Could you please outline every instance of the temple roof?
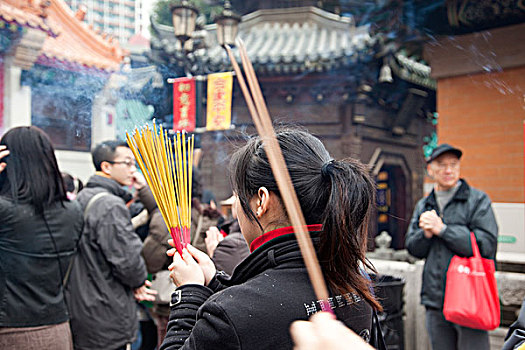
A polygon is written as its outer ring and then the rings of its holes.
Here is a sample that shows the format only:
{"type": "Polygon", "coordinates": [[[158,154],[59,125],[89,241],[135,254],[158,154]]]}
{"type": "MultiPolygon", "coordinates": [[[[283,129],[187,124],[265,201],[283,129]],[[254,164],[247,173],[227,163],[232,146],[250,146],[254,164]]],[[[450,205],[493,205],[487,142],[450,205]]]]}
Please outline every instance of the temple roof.
{"type": "Polygon", "coordinates": [[[31,28],[40,29],[48,33],[36,63],[44,65],[51,65],[66,69],[71,69],[75,70],[82,67],[103,71],[113,71],[118,70],[123,58],[123,53],[117,42],[104,38],[75,16],[73,12],[63,0],[52,0],[45,2],[25,0],[3,0],[0,9],[0,15],[5,21],[6,16],[14,18],[19,25],[31,28]]]}
{"type": "Polygon", "coordinates": [[[7,23],[15,23],[20,26],[41,30],[52,36],[58,35],[59,29],[48,24],[45,19],[45,13],[43,8],[31,5],[30,2],[17,0],[3,0],[0,4],[0,19],[7,23]]]}
{"type": "MultiPolygon", "coordinates": [[[[368,55],[375,41],[370,35],[368,26],[354,27],[351,18],[338,16],[314,7],[302,7],[304,8],[260,10],[244,16],[239,26],[239,37],[244,41],[253,64],[259,73],[274,74],[289,74],[307,71],[316,71],[320,72],[347,66],[356,62],[361,55],[368,55]]],[[[213,69],[225,65],[229,65],[227,56],[223,48],[218,45],[216,37],[216,25],[207,25],[202,39],[206,48],[206,52],[200,52],[202,60],[213,69]]],[[[181,49],[174,36],[172,27],[158,24],[153,21],[154,34],[151,40],[152,51],[162,51],[167,55],[172,55],[181,49]]],[[[236,50],[233,51],[240,62],[240,58],[236,50]]]]}
{"type": "MultiPolygon", "coordinates": [[[[377,51],[380,44],[378,37],[371,34],[369,26],[355,26],[352,17],[342,17],[315,7],[300,7],[259,10],[242,17],[238,36],[244,41],[253,64],[259,74],[274,75],[296,74],[303,72],[321,72],[349,67],[361,60],[370,60],[377,56],[377,51]]],[[[194,35],[193,44],[199,48],[188,54],[188,59],[202,61],[209,72],[229,69],[230,64],[224,49],[218,45],[216,35],[216,24],[206,26],[194,35]]],[[[184,59],[180,44],[174,36],[172,27],[157,23],[152,19],[153,34],[151,40],[152,58],[165,63],[176,64],[184,59]]],[[[404,80],[433,89],[437,88],[436,83],[430,76],[430,67],[424,63],[398,52],[389,56],[388,62],[397,76],[404,80]]],[[[234,53],[239,63],[241,58],[234,47],[234,53]]]]}

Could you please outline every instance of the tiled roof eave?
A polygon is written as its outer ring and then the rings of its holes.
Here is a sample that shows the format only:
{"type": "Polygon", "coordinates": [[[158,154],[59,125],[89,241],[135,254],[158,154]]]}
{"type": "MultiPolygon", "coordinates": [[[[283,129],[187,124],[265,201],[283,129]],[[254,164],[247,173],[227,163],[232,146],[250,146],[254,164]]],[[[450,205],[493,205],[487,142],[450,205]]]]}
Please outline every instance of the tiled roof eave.
{"type": "Polygon", "coordinates": [[[56,68],[69,71],[76,72],[88,73],[101,76],[107,76],[117,71],[118,71],[119,66],[114,69],[98,66],[91,64],[85,64],[78,61],[72,61],[52,56],[46,55],[40,55],[35,63],[44,66],[49,67],[56,68]]]}
{"type": "Polygon", "coordinates": [[[435,80],[430,77],[430,70],[426,69],[424,70],[415,65],[416,64],[426,67],[428,67],[422,64],[408,58],[404,56],[397,54],[395,58],[389,60],[389,64],[395,74],[402,79],[407,81],[433,90],[437,90],[437,84],[435,80]]]}
{"type": "Polygon", "coordinates": [[[48,35],[52,37],[55,37],[60,34],[60,30],[52,25],[48,23],[42,18],[30,12],[24,11],[9,4],[0,2],[0,20],[10,24],[14,23],[22,27],[30,28],[43,31],[48,35]]]}

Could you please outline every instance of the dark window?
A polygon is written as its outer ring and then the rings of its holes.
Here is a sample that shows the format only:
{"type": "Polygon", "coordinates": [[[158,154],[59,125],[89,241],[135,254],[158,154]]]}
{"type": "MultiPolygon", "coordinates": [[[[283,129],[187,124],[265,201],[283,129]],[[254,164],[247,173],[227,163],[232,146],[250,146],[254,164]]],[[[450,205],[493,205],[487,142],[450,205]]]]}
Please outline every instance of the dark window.
{"type": "Polygon", "coordinates": [[[32,124],[41,128],[49,135],[56,149],[80,151],[89,151],[91,146],[91,114],[92,104],[90,99],[80,96],[70,97],[40,89],[33,91],[32,102],[32,124]]]}

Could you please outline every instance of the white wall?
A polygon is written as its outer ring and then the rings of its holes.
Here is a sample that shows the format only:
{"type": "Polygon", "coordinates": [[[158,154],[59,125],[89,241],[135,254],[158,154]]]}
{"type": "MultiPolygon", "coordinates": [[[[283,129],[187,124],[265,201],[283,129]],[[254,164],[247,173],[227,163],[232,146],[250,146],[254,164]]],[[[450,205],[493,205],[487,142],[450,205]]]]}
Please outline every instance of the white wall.
{"type": "Polygon", "coordinates": [[[515,253],[523,255],[524,263],[525,261],[525,204],[521,203],[493,203],[493,208],[499,228],[499,235],[513,237],[516,239],[516,243],[504,243],[502,242],[498,243],[498,260],[500,260],[500,253],[506,253],[507,257],[511,253],[515,253]]]}
{"type": "Polygon", "coordinates": [[[94,174],[95,170],[92,161],[91,152],[80,152],[57,150],[55,153],[59,167],[60,171],[68,173],[75,176],[81,180],[85,184],[87,180],[90,176],[94,174]]]}
{"type": "Polygon", "coordinates": [[[26,126],[31,125],[31,90],[29,86],[21,86],[21,79],[22,69],[12,63],[12,57],[6,57],[4,65],[4,122],[0,134],[13,127],[20,126],[26,126]]]}

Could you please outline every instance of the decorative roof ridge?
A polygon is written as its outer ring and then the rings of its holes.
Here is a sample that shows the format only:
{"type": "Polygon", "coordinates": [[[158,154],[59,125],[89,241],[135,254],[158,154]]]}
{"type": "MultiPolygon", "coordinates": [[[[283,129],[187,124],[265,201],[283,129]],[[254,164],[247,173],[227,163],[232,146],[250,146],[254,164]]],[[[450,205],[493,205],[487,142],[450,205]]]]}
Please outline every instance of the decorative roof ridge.
{"type": "Polygon", "coordinates": [[[394,55],[397,61],[412,72],[416,74],[420,75],[424,77],[430,77],[431,67],[414,59],[407,56],[401,52],[399,52],[394,55]]]}
{"type": "Polygon", "coordinates": [[[403,52],[397,52],[389,61],[389,65],[391,66],[394,73],[401,78],[412,83],[426,87],[435,91],[437,87],[437,81],[430,76],[431,68],[425,64],[408,57],[403,52]]]}
{"type": "Polygon", "coordinates": [[[90,50],[96,53],[116,62],[116,60],[121,60],[123,56],[123,52],[118,43],[119,42],[109,42],[83,22],[79,21],[75,16],[74,12],[67,5],[64,0],[51,0],[50,11],[53,7],[55,9],[54,13],[56,14],[60,23],[75,30],[75,33],[80,37],[90,50]]]}
{"type": "Polygon", "coordinates": [[[256,26],[261,23],[270,23],[270,22],[286,24],[287,23],[291,25],[295,23],[308,23],[316,25],[322,28],[328,28],[334,30],[347,30],[351,28],[355,28],[355,24],[352,18],[340,16],[312,6],[308,6],[304,7],[267,9],[257,10],[243,16],[239,27],[248,28],[256,26]]]}

